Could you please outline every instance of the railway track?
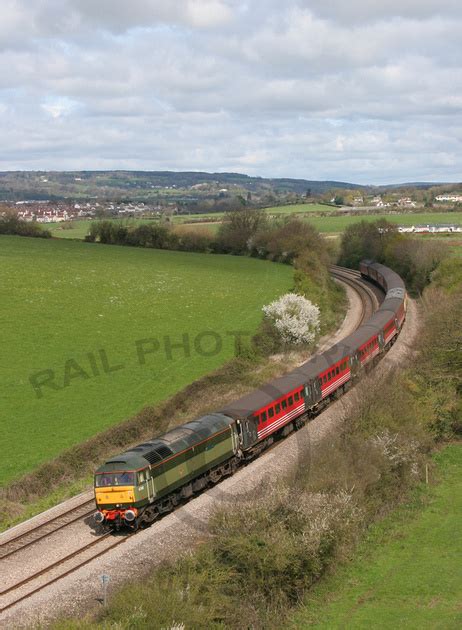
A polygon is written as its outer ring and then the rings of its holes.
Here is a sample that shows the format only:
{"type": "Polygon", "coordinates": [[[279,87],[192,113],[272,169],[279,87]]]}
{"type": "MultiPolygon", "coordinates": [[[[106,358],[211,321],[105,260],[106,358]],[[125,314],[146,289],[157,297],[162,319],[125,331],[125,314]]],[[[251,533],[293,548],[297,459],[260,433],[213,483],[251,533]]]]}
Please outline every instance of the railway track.
{"type": "MultiPolygon", "coordinates": [[[[12,608],[26,599],[65,577],[128,540],[133,534],[115,536],[112,532],[107,532],[80,546],[73,551],[53,561],[10,584],[0,591],[0,614],[12,608]]],[[[20,556],[20,552],[40,543],[45,544],[52,535],[90,516],[95,511],[93,497],[45,521],[30,529],[0,543],[0,561],[16,561],[16,556],[20,556]]],[[[370,317],[379,304],[379,300],[371,285],[361,278],[360,273],[333,265],[330,271],[335,278],[348,285],[359,295],[362,306],[361,318],[357,323],[357,328],[370,317]]],[[[2,568],[8,574],[7,567],[2,568]]]]}
{"type": "Polygon", "coordinates": [[[366,320],[370,318],[377,308],[379,304],[379,300],[383,300],[384,295],[382,291],[377,289],[373,285],[362,278],[360,272],[334,265],[331,265],[330,270],[332,276],[351,287],[358,295],[361,301],[362,307],[362,314],[358,326],[362,325],[366,320]]]}
{"type": "Polygon", "coordinates": [[[34,544],[72,524],[91,515],[94,511],[94,500],[92,499],[84,502],[75,507],[69,509],[27,531],[21,533],[0,544],[0,560],[3,560],[34,544]]]}
{"type": "Polygon", "coordinates": [[[23,579],[0,591],[0,598],[4,599],[13,593],[13,598],[0,605],[0,614],[4,612],[47,587],[60,580],[104,554],[127,541],[133,534],[115,537],[111,532],[107,532],[40,570],[34,572],[23,579]],[[90,554],[86,557],[86,552],[90,550],[90,554]],[[28,585],[32,586],[27,590],[28,585]]]}

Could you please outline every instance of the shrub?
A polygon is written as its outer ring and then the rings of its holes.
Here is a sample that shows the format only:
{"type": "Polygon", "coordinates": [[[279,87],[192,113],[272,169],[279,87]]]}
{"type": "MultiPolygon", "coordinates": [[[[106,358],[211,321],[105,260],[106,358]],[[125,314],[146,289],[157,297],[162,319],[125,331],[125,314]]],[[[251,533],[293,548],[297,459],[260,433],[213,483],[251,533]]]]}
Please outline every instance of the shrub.
{"type": "Polygon", "coordinates": [[[296,257],[303,253],[316,256],[321,259],[324,263],[328,263],[327,247],[325,241],[314,227],[309,222],[298,219],[288,219],[286,218],[281,221],[275,221],[271,224],[268,224],[264,230],[260,230],[252,243],[253,253],[272,260],[292,264],[296,257]]]}
{"type": "Polygon", "coordinates": [[[190,252],[209,252],[213,251],[215,238],[208,230],[190,229],[189,230],[182,227],[180,228],[176,228],[174,232],[178,239],[178,250],[190,252]]]}
{"type": "Polygon", "coordinates": [[[218,251],[240,254],[248,253],[252,248],[254,239],[258,233],[266,228],[268,219],[266,214],[263,210],[244,207],[226,213],[218,232],[217,241],[217,247],[218,251]]]}
{"type": "Polygon", "coordinates": [[[33,222],[26,222],[19,219],[16,214],[8,214],[0,218],[0,234],[11,235],[15,235],[28,237],[51,238],[51,233],[47,230],[43,229],[41,225],[33,222]]]}
{"type": "Polygon", "coordinates": [[[320,311],[318,307],[302,296],[292,293],[288,293],[262,308],[265,316],[272,324],[279,334],[282,340],[285,344],[292,345],[309,344],[313,342],[320,328],[320,311]]]}
{"type": "Polygon", "coordinates": [[[411,293],[420,294],[431,279],[432,273],[444,258],[446,254],[446,247],[441,243],[421,240],[398,233],[397,226],[383,219],[374,222],[362,221],[347,227],[342,237],[339,258],[339,264],[358,269],[361,259],[371,259],[387,265],[396,271],[405,281],[408,289],[411,293]]]}

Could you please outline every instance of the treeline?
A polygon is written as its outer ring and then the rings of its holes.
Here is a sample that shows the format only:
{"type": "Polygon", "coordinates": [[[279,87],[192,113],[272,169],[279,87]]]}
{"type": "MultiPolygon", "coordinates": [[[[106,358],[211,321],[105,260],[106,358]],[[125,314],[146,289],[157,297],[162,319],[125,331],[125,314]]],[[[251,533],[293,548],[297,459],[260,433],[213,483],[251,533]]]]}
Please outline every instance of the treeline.
{"type": "Polygon", "coordinates": [[[91,224],[89,233],[84,240],[88,242],[99,242],[103,244],[118,245],[159,249],[198,252],[206,252],[213,251],[213,240],[208,233],[199,231],[177,232],[168,224],[154,223],[134,225],[108,220],[104,220],[91,224]]]}
{"type": "Polygon", "coordinates": [[[43,229],[41,225],[31,222],[26,222],[21,220],[14,214],[7,214],[4,216],[0,216],[0,234],[24,236],[28,237],[51,238],[51,233],[47,230],[43,229]]]}
{"type": "Polygon", "coordinates": [[[122,589],[115,595],[107,608],[92,619],[57,624],[55,628],[104,628],[115,625],[122,630],[134,627],[236,628],[275,629],[290,625],[290,617],[324,573],[352,556],[358,540],[365,535],[369,526],[407,499],[411,490],[424,480],[430,454],[438,443],[461,438],[462,336],[460,325],[462,314],[462,260],[440,265],[430,287],[424,292],[421,331],[414,345],[415,353],[397,368],[375,377],[374,372],[358,385],[342,423],[333,436],[303,454],[300,448],[295,475],[271,489],[255,487],[250,501],[235,508],[221,510],[211,519],[209,539],[194,551],[153,571],[150,577],[122,589]]]}
{"type": "Polygon", "coordinates": [[[447,248],[440,242],[413,237],[399,233],[396,225],[383,219],[374,222],[362,221],[349,226],[345,230],[342,237],[338,264],[357,269],[361,260],[366,259],[371,259],[384,264],[395,270],[405,281],[408,290],[414,294],[421,294],[423,290],[431,280],[432,273],[447,255],[447,248]]]}
{"type": "Polygon", "coordinates": [[[316,254],[324,263],[329,260],[328,247],[315,228],[306,221],[292,218],[269,219],[265,211],[251,208],[242,208],[226,213],[216,235],[206,231],[175,227],[167,223],[153,223],[136,225],[106,220],[92,223],[89,234],[84,238],[88,242],[99,242],[104,244],[121,245],[183,251],[219,253],[254,256],[291,264],[298,255],[307,250],[316,254]]]}

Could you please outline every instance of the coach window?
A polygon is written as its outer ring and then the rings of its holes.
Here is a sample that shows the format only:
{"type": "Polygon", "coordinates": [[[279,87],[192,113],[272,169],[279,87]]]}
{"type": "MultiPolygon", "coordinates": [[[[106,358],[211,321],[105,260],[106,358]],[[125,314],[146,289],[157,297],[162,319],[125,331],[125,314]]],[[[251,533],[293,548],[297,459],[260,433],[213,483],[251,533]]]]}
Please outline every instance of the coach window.
{"type": "Polygon", "coordinates": [[[274,415],[274,408],[272,407],[271,406],[268,410],[268,415],[271,419],[274,415]]]}
{"type": "Polygon", "coordinates": [[[282,404],[282,409],[286,409],[287,407],[287,401],[285,400],[283,400],[281,404],[282,404]]]}
{"type": "Polygon", "coordinates": [[[299,401],[300,397],[299,393],[297,391],[294,395],[294,397],[295,401],[299,401]]]}
{"type": "Polygon", "coordinates": [[[338,366],[337,365],[336,371],[336,375],[339,375],[340,370],[338,366]]]}
{"type": "Polygon", "coordinates": [[[275,410],[276,414],[279,414],[281,410],[281,408],[280,404],[276,404],[275,406],[275,410]]]}
{"type": "Polygon", "coordinates": [[[332,375],[330,371],[328,374],[328,380],[330,381],[332,379],[332,375]]]}
{"type": "Polygon", "coordinates": [[[267,414],[266,412],[262,412],[261,417],[261,422],[266,422],[267,418],[267,414]]]}
{"type": "Polygon", "coordinates": [[[288,402],[289,406],[293,405],[293,403],[294,401],[292,396],[291,395],[288,399],[288,402]]]}

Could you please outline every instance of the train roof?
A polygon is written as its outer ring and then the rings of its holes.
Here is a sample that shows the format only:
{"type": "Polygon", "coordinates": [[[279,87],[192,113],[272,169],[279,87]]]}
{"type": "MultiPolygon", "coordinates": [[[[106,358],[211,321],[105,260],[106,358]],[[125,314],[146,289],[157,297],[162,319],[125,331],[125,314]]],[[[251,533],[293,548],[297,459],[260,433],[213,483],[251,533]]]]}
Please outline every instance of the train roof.
{"type": "Polygon", "coordinates": [[[96,471],[97,473],[124,470],[138,470],[146,467],[150,464],[159,463],[173,455],[189,448],[226,429],[232,422],[230,418],[220,413],[213,413],[176,427],[166,433],[138,445],[121,454],[110,459],[96,471]]]}
{"type": "Polygon", "coordinates": [[[231,415],[233,417],[241,417],[272,403],[278,398],[283,396],[299,387],[303,387],[308,381],[313,379],[321,372],[328,369],[332,364],[337,362],[349,355],[349,347],[345,345],[343,340],[325,352],[312,358],[288,374],[274,379],[260,388],[229,404],[220,410],[222,413],[231,415]]]}
{"type": "Polygon", "coordinates": [[[389,268],[381,264],[371,261],[365,260],[360,264],[374,270],[382,276],[386,284],[385,288],[387,292],[392,289],[397,288],[405,290],[405,285],[402,279],[396,272],[389,268]]]}
{"type": "Polygon", "coordinates": [[[386,284],[386,295],[380,307],[365,324],[323,353],[316,355],[287,375],[274,379],[260,388],[223,407],[220,412],[236,418],[246,416],[274,402],[279,398],[304,385],[334,364],[351,355],[357,348],[365,343],[380,331],[395,315],[404,298],[405,291],[403,282],[397,274],[381,264],[366,261],[362,263],[373,269],[382,276],[386,284]]]}

